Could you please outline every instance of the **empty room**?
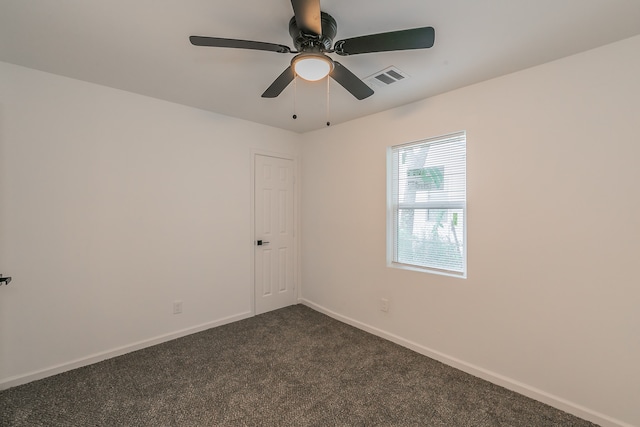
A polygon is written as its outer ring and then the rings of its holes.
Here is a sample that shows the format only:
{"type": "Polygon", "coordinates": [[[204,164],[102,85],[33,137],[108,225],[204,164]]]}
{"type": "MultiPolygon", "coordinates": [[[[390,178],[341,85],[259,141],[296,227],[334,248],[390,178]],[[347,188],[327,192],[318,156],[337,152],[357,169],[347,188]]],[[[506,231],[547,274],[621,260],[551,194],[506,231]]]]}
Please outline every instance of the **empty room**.
{"type": "Polygon", "coordinates": [[[640,256],[640,2],[629,0],[399,0],[387,2],[319,0],[165,1],[0,0],[0,426],[170,426],[301,425],[460,426],[640,426],[640,285],[635,269],[640,256]]]}

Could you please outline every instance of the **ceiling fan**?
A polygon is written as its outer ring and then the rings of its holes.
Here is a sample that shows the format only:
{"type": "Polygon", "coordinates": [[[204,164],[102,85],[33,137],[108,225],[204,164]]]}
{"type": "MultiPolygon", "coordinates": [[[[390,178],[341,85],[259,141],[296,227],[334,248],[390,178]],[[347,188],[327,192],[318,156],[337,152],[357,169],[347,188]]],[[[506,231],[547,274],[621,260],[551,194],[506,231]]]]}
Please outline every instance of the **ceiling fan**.
{"type": "Polygon", "coordinates": [[[367,53],[428,48],[434,46],[435,30],[431,27],[425,27],[367,35],[341,40],[332,45],[337,29],[335,18],[320,10],[320,0],[291,0],[294,14],[289,23],[289,32],[296,50],[291,50],[288,46],[265,42],[201,36],[190,36],[190,42],[196,46],[204,46],[248,49],[296,54],[291,63],[262,94],[266,98],[276,98],[297,76],[312,81],[319,80],[329,75],[355,97],[361,100],[373,95],[374,91],[359,78],[337,61],[332,60],[327,54],[332,53],[345,56],[367,53]]]}

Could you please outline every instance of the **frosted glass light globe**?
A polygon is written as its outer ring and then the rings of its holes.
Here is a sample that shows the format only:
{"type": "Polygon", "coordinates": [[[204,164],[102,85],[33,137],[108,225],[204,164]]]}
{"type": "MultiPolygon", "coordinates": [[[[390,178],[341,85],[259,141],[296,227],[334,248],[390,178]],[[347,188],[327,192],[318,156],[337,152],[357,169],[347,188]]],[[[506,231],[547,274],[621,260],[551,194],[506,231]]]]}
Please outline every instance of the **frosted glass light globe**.
{"type": "Polygon", "coordinates": [[[328,75],[332,71],[333,65],[329,59],[321,55],[317,56],[304,56],[294,61],[294,70],[297,75],[302,78],[309,81],[317,81],[322,79],[328,75]]]}

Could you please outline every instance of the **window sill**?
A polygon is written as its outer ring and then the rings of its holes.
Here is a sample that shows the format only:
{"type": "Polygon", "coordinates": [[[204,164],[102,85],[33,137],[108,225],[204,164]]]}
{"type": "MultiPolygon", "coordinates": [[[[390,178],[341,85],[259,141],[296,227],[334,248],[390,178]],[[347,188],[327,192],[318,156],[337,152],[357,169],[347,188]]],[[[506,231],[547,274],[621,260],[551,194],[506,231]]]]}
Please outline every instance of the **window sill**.
{"type": "Polygon", "coordinates": [[[445,270],[441,270],[427,267],[422,267],[414,265],[398,263],[396,262],[390,262],[386,265],[391,268],[420,272],[446,276],[464,279],[468,278],[467,277],[466,272],[462,273],[454,272],[445,270]]]}

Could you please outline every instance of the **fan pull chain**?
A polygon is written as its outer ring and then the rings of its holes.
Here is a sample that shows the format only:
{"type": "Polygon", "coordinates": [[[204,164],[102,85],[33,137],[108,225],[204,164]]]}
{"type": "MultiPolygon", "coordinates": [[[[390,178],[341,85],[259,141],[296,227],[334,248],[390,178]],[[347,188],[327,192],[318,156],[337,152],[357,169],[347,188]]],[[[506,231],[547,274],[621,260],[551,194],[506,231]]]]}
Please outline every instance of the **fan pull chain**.
{"type": "Polygon", "coordinates": [[[297,115],[296,112],[297,108],[296,108],[297,88],[297,75],[295,75],[294,80],[294,88],[293,107],[293,115],[292,117],[294,120],[297,119],[297,115]]]}
{"type": "Polygon", "coordinates": [[[327,85],[326,110],[326,125],[330,127],[330,78],[327,74],[326,80],[327,78],[327,85]]]}

